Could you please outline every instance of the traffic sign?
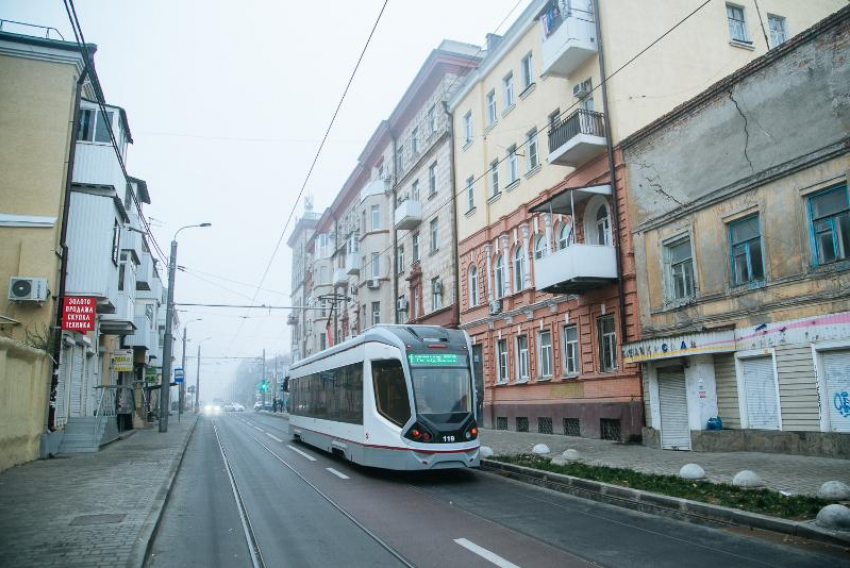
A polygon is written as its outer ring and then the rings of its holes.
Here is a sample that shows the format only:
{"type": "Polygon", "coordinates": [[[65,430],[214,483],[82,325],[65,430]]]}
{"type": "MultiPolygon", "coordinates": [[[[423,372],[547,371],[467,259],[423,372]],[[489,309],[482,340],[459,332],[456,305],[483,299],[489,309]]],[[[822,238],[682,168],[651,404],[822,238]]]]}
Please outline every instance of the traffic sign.
{"type": "Polygon", "coordinates": [[[174,378],[174,382],[178,384],[182,384],[184,381],[184,375],[183,368],[181,367],[176,367],[174,370],[173,374],[174,378]]]}

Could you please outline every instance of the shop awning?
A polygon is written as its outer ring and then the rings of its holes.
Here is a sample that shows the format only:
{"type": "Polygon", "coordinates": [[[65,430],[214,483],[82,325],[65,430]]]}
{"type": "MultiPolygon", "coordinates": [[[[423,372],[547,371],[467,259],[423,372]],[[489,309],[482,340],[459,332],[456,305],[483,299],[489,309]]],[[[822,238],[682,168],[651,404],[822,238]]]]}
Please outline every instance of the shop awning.
{"type": "Polygon", "coordinates": [[[717,331],[712,331],[659,338],[625,344],[622,349],[625,363],[638,363],[671,358],[703,354],[734,352],[736,348],[735,334],[733,329],[717,331]]]}

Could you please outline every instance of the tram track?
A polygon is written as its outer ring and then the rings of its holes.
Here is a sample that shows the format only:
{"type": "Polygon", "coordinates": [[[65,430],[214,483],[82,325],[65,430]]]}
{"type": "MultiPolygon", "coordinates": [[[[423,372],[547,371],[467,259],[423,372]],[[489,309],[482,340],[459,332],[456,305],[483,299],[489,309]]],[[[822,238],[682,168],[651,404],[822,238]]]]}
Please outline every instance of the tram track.
{"type": "Polygon", "coordinates": [[[273,457],[281,464],[298,477],[298,479],[308,486],[318,495],[359,529],[379,546],[391,555],[404,566],[411,568],[416,567],[405,556],[382,539],[346,510],[336,501],[324,492],[276,452],[265,444],[246,429],[245,435],[259,445],[262,449],[273,457]]]}

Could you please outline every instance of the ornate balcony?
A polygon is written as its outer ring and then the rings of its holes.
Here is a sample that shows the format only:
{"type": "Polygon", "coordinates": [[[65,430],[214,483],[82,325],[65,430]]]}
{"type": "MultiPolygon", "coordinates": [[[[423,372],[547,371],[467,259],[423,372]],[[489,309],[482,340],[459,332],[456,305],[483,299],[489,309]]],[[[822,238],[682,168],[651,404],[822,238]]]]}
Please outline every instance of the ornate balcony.
{"type": "Polygon", "coordinates": [[[549,156],[548,161],[553,164],[575,167],[579,167],[606,150],[606,142],[603,119],[604,114],[580,109],[565,118],[560,118],[554,122],[548,133],[549,141],[549,156]]]}

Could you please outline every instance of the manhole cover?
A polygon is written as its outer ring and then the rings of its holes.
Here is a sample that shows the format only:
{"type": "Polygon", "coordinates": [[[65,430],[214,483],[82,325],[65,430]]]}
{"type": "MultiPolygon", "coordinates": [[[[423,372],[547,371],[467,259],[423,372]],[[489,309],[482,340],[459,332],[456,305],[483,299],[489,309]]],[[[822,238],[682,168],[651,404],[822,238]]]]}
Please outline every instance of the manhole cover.
{"type": "Polygon", "coordinates": [[[111,524],[122,522],[126,514],[98,514],[96,515],[84,515],[75,517],[70,523],[70,525],[88,525],[111,524]]]}

